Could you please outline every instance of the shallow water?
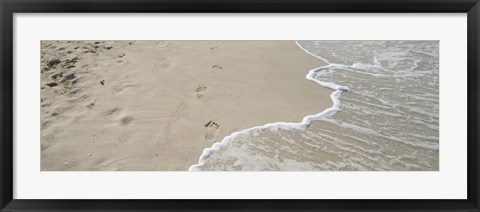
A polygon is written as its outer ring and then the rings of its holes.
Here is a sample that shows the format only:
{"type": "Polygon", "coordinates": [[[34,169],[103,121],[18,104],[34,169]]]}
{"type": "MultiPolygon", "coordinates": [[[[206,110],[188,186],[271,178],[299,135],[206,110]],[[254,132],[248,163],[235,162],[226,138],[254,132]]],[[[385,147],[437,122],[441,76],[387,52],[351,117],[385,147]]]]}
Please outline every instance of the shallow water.
{"type": "Polygon", "coordinates": [[[246,130],[227,137],[223,141],[204,151],[199,164],[192,166],[190,170],[236,170],[240,171],[271,170],[285,170],[289,171],[310,170],[438,170],[439,146],[439,84],[439,41],[300,41],[296,43],[308,53],[327,61],[330,65],[312,70],[307,76],[305,83],[316,82],[321,85],[332,89],[332,100],[340,101],[331,108],[308,119],[304,119],[302,123],[277,123],[246,130]]]}

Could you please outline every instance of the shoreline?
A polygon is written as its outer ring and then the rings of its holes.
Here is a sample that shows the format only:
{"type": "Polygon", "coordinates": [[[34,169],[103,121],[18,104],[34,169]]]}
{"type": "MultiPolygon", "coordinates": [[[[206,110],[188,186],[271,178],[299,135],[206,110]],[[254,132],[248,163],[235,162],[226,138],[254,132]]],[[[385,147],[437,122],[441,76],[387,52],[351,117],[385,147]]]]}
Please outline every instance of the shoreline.
{"type": "MultiPolygon", "coordinates": [[[[370,170],[413,171],[438,170],[438,116],[430,110],[439,102],[435,92],[436,72],[439,64],[435,60],[435,43],[422,42],[418,48],[420,52],[412,52],[400,42],[391,42],[385,47],[379,43],[370,47],[375,50],[379,48],[383,50],[379,52],[367,52],[368,58],[351,57],[354,59],[336,60],[336,52],[341,56],[347,46],[340,43],[315,41],[311,42],[297,41],[296,45],[306,53],[325,62],[324,56],[338,62],[315,68],[309,71],[306,78],[325,88],[334,90],[330,96],[334,105],[318,114],[306,116],[301,123],[276,122],[243,130],[226,137],[222,142],[205,149],[197,164],[191,166],[189,171],[211,171],[220,170],[243,171],[277,170],[292,171],[305,171],[322,170],[329,171],[370,170]],[[349,91],[349,87],[338,84],[356,86],[355,91],[346,93],[344,99],[340,100],[342,92],[349,91]],[[401,59],[381,56],[393,54],[400,52],[406,54],[401,59]],[[430,49],[434,53],[418,56],[426,49],[430,49]],[[427,76],[432,82],[425,85],[418,81],[425,81],[427,76]],[[407,77],[402,81],[396,77],[417,76],[413,79],[407,77]],[[397,87],[407,87],[401,92],[395,92],[397,87]],[[305,49],[307,48],[323,56],[317,56],[305,49]],[[380,74],[378,85],[369,83],[375,81],[380,74]],[[393,64],[393,71],[383,72],[393,64]],[[424,67],[417,66],[417,62],[429,65],[424,67]],[[375,65],[370,65],[370,58],[374,58],[375,65]],[[381,63],[376,60],[377,55],[382,58],[381,63]],[[402,99],[408,99],[408,103],[403,105],[402,99]],[[423,104],[411,104],[416,101],[425,103],[423,104]],[[341,103],[343,112],[338,113],[341,103]],[[328,52],[332,55],[323,55],[322,52],[328,52]],[[403,136],[397,132],[408,132],[403,136]],[[379,86],[378,92],[370,93],[375,90],[379,86]],[[358,62],[348,63],[353,60],[358,62]],[[299,44],[305,44],[305,48],[299,44]],[[409,63],[412,59],[415,63],[409,63]],[[400,65],[396,64],[400,60],[400,65]]],[[[371,45],[371,43],[357,43],[357,45],[371,45]]]]}
{"type": "Polygon", "coordinates": [[[204,149],[203,153],[199,158],[198,163],[190,166],[189,171],[201,171],[200,169],[205,165],[206,161],[210,155],[218,151],[221,151],[221,149],[230,143],[234,139],[244,134],[253,133],[253,131],[262,130],[266,129],[275,131],[279,129],[297,129],[304,130],[309,127],[312,121],[332,116],[339,111],[341,106],[340,97],[342,92],[346,92],[350,89],[346,86],[338,85],[334,83],[324,82],[319,80],[315,78],[318,71],[325,68],[336,64],[331,64],[325,59],[311,53],[300,45],[296,40],[295,44],[302,50],[306,53],[326,63],[326,65],[322,66],[309,70],[306,76],[306,79],[316,83],[320,86],[326,88],[333,90],[330,96],[333,103],[332,106],[316,114],[310,115],[305,116],[302,120],[302,122],[294,123],[296,122],[276,122],[254,127],[233,133],[223,138],[221,142],[213,144],[212,147],[204,149]]]}
{"type": "Polygon", "coordinates": [[[42,59],[48,67],[52,56],[60,57],[59,64],[55,64],[42,72],[42,154],[41,171],[92,170],[152,170],[161,171],[186,170],[198,161],[202,151],[218,144],[239,129],[247,129],[277,120],[294,122],[317,112],[322,108],[330,108],[331,98],[330,90],[306,81],[304,70],[327,65],[316,58],[309,57],[292,41],[134,41],[97,42],[80,41],[64,42],[44,41],[42,45],[42,59]],[[63,73],[61,78],[52,83],[51,77],[63,73]]]}

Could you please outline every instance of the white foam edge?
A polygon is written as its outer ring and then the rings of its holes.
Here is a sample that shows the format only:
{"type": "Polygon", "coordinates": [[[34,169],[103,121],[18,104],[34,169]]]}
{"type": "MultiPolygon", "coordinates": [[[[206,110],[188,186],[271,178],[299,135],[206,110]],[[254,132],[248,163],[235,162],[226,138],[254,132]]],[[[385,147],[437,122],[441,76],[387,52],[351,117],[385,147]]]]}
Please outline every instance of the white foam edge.
{"type": "Polygon", "coordinates": [[[333,64],[331,63],[326,59],[312,53],[307,50],[302,46],[299,43],[299,41],[295,41],[295,43],[297,46],[308,54],[321,60],[329,64],[333,64]]]}
{"type": "MultiPolygon", "coordinates": [[[[304,130],[315,120],[319,120],[330,117],[340,110],[341,103],[340,100],[341,93],[350,90],[347,86],[338,85],[332,82],[327,82],[321,81],[315,78],[318,72],[324,69],[334,66],[344,66],[340,64],[330,64],[310,70],[306,76],[307,79],[327,88],[334,90],[334,91],[330,96],[333,103],[332,107],[328,108],[321,112],[313,115],[309,115],[304,117],[301,122],[297,123],[289,122],[281,122],[269,123],[262,126],[258,126],[235,132],[223,138],[222,141],[214,144],[209,148],[205,148],[202,153],[197,164],[195,164],[189,167],[189,171],[201,171],[201,169],[206,163],[207,158],[212,154],[220,151],[232,141],[237,138],[244,136],[256,131],[263,130],[269,130],[276,131],[279,129],[285,129],[290,130],[295,129],[300,130],[304,130]]],[[[305,49],[296,41],[295,42],[298,46],[307,53],[315,57],[328,63],[328,61],[311,53],[305,49]]]]}

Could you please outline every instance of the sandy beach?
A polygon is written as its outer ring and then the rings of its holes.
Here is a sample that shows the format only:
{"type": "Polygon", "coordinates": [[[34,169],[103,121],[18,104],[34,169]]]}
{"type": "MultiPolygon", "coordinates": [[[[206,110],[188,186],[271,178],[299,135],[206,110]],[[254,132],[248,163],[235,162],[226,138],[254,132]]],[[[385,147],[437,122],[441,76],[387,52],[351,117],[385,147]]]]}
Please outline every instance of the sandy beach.
{"type": "Polygon", "coordinates": [[[305,77],[309,70],[326,64],[305,52],[292,41],[42,41],[41,49],[41,171],[113,171],[117,170],[166,171],[187,171],[190,165],[197,163],[202,151],[233,132],[278,121],[300,122],[304,116],[318,113],[333,105],[330,96],[332,91],[309,81],[305,77]]]}

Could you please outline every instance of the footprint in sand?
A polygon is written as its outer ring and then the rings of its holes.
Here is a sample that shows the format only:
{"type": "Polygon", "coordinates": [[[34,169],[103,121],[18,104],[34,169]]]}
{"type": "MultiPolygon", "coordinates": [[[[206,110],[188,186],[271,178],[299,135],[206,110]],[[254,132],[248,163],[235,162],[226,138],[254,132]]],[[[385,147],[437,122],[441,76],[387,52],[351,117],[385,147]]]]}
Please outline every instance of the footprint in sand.
{"type": "Polygon", "coordinates": [[[209,141],[214,140],[216,137],[218,130],[219,132],[220,125],[213,121],[209,121],[205,126],[206,130],[204,138],[209,141]]]}
{"type": "Polygon", "coordinates": [[[120,122],[121,126],[125,126],[132,122],[134,120],[133,117],[129,116],[126,116],[122,118],[121,117],[120,122]]]}
{"type": "Polygon", "coordinates": [[[215,73],[220,71],[223,70],[223,67],[218,65],[214,65],[213,67],[212,65],[212,72],[215,73]]]}
{"type": "Polygon", "coordinates": [[[206,97],[205,96],[207,92],[207,86],[198,86],[198,88],[196,90],[197,98],[201,100],[204,100],[206,97]]]}
{"type": "Polygon", "coordinates": [[[219,47],[210,47],[211,53],[214,54],[217,52],[218,48],[219,47]]]}
{"type": "Polygon", "coordinates": [[[107,120],[108,121],[113,124],[117,124],[121,126],[125,126],[129,125],[133,120],[134,122],[134,118],[126,113],[123,109],[119,108],[114,108],[105,112],[105,117],[107,120]]]}
{"type": "Polygon", "coordinates": [[[136,87],[138,87],[138,85],[133,83],[129,83],[123,82],[125,83],[120,83],[116,85],[115,84],[112,88],[112,94],[116,94],[124,92],[136,87]]]}
{"type": "Polygon", "coordinates": [[[151,70],[154,72],[155,72],[159,71],[160,70],[156,68],[160,68],[161,69],[169,67],[171,63],[171,62],[168,58],[164,57],[157,57],[154,64],[154,67],[157,67],[151,70]]]}
{"type": "Polygon", "coordinates": [[[125,63],[125,61],[122,57],[120,60],[119,58],[116,62],[118,63],[116,64],[121,64],[125,63]]]}
{"type": "Polygon", "coordinates": [[[159,47],[164,47],[168,45],[168,42],[164,41],[159,41],[158,44],[159,47]]]}
{"type": "Polygon", "coordinates": [[[92,109],[95,105],[95,103],[93,102],[91,103],[86,106],[88,109],[92,109]]]}

